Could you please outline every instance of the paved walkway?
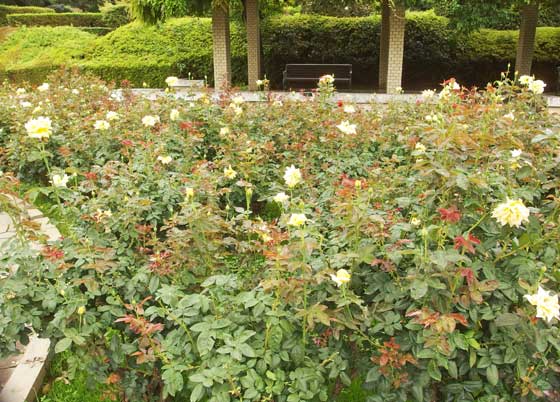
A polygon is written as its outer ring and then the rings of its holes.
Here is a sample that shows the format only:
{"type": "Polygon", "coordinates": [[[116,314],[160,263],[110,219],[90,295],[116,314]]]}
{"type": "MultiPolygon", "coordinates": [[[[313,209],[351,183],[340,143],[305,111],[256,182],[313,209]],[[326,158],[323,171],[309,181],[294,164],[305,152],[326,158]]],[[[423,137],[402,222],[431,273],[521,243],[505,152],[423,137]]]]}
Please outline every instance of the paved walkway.
{"type": "MultiPolygon", "coordinates": [[[[36,401],[35,394],[39,390],[46,368],[50,347],[50,340],[33,337],[27,347],[21,346],[19,354],[0,360],[0,402],[13,402],[36,401]]],[[[8,196],[12,204],[16,206],[22,211],[21,220],[18,224],[23,224],[32,226],[45,236],[48,242],[56,241],[61,236],[56,227],[49,222],[48,218],[44,217],[41,211],[14,197],[8,196]]],[[[0,211],[0,257],[17,237],[17,225],[7,213],[0,211]]],[[[37,250],[43,246],[39,243],[31,242],[30,247],[37,250]]],[[[0,287],[2,278],[0,270],[0,287]]]]}
{"type": "MultiPolygon", "coordinates": [[[[421,99],[421,93],[391,94],[375,93],[337,92],[333,97],[333,102],[342,101],[365,105],[374,103],[385,104],[396,101],[407,102],[415,102],[421,99]]],[[[310,98],[298,92],[274,91],[266,92],[240,91],[235,92],[236,96],[241,96],[247,102],[260,102],[265,101],[269,95],[274,99],[293,99],[302,100],[310,98]]],[[[213,99],[218,100],[222,92],[207,91],[198,89],[183,88],[179,87],[174,89],[174,93],[177,98],[193,101],[201,97],[210,93],[213,99]]],[[[141,94],[150,99],[155,99],[168,93],[161,89],[149,89],[137,88],[132,90],[134,93],[141,94]]],[[[553,111],[560,112],[560,96],[550,95],[545,95],[549,108],[553,111]]],[[[120,97],[120,90],[114,90],[114,97],[120,97]]]]}
{"type": "MultiPolygon", "coordinates": [[[[18,206],[18,208],[23,212],[21,218],[23,223],[26,221],[30,224],[37,227],[39,232],[45,235],[48,241],[56,241],[60,236],[60,234],[56,227],[50,223],[47,217],[44,217],[43,213],[39,210],[19,199],[9,196],[13,204],[18,206]]],[[[2,255],[3,249],[9,242],[11,240],[17,236],[17,228],[11,217],[5,212],[0,211],[0,255],[2,255]]],[[[32,244],[32,248],[38,248],[39,244],[32,244]]]]}

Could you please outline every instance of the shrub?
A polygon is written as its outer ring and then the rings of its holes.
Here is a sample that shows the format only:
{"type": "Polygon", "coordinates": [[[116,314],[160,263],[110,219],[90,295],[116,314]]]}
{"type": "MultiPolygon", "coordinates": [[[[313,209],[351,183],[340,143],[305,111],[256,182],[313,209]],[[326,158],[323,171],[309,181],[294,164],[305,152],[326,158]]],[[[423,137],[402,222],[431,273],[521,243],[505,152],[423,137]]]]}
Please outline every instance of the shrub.
{"type": "MultiPolygon", "coordinates": [[[[135,23],[120,28],[97,41],[87,54],[87,61],[81,64],[85,71],[103,72],[102,77],[117,82],[125,79],[138,86],[145,82],[151,85],[163,86],[165,77],[179,74],[179,65],[185,65],[183,74],[191,72],[193,76],[202,78],[206,75],[212,81],[213,76],[210,20],[206,18],[185,18],[168,21],[164,27],[148,27],[135,23]]],[[[232,66],[238,81],[243,80],[246,75],[246,56],[244,32],[238,24],[232,24],[232,66]]]]}
{"type": "Polygon", "coordinates": [[[102,36],[107,34],[113,30],[113,28],[105,27],[79,27],[79,29],[85,32],[91,33],[97,36],[102,36]]]}
{"type": "Polygon", "coordinates": [[[33,14],[48,13],[54,13],[54,10],[49,8],[37,7],[23,7],[17,6],[1,5],[0,3],[0,26],[8,25],[7,15],[10,14],[33,13],[33,14]]]}
{"type": "MultiPolygon", "coordinates": [[[[436,16],[431,12],[407,12],[404,60],[404,86],[413,90],[436,85],[450,74],[469,84],[484,85],[489,81],[500,78],[500,72],[506,70],[508,64],[515,60],[517,31],[493,31],[487,30],[468,36],[457,37],[449,28],[445,18],[436,16]]],[[[301,15],[297,16],[270,18],[263,27],[265,70],[273,83],[281,83],[281,74],[285,64],[297,62],[334,63],[352,63],[357,84],[375,86],[377,78],[379,53],[380,17],[356,18],[333,18],[301,15]],[[317,46],[318,42],[325,45],[317,46]]],[[[560,28],[538,28],[535,61],[535,72],[549,82],[555,82],[555,67],[560,61],[560,28]]]]}
{"type": "Polygon", "coordinates": [[[192,102],[165,95],[151,100],[122,89],[119,96],[96,78],[57,73],[42,90],[5,84],[0,87],[0,162],[0,202],[6,202],[5,194],[26,194],[28,201],[39,201],[65,230],[64,238],[47,244],[33,235],[33,222],[22,221],[20,235],[5,246],[0,261],[0,352],[5,355],[35,332],[52,339],[56,353],[68,353],[68,374],[102,384],[110,400],[219,402],[224,401],[335,401],[340,388],[362,383],[370,401],[533,401],[558,399],[560,341],[560,313],[554,299],[549,299],[550,318],[529,298],[540,286],[556,296],[560,290],[559,169],[560,119],[546,111],[544,99],[517,82],[503,81],[483,92],[453,89],[453,80],[439,95],[416,103],[392,103],[385,108],[350,109],[321,95],[311,100],[272,99],[247,105],[228,93],[213,103],[208,96],[192,102]],[[43,115],[52,119],[52,133],[42,140],[30,137],[25,124],[43,115]],[[517,214],[496,213],[507,199],[516,201],[517,214]],[[50,185],[55,174],[69,176],[65,186],[50,185]],[[341,132],[341,121],[356,125],[355,134],[341,132]],[[31,248],[25,238],[41,243],[31,248]]]}
{"type": "Polygon", "coordinates": [[[131,17],[129,13],[129,4],[117,4],[117,5],[105,7],[102,11],[103,17],[103,26],[115,28],[127,24],[131,22],[131,17]]]}
{"type": "Polygon", "coordinates": [[[22,25],[31,27],[34,26],[70,26],[93,27],[97,27],[104,26],[104,19],[103,14],[99,13],[57,13],[53,14],[11,14],[7,15],[8,24],[15,26],[22,26],[22,25]]]}
{"type": "Polygon", "coordinates": [[[22,27],[10,34],[0,45],[0,52],[3,56],[0,60],[0,80],[8,78],[18,81],[24,81],[41,82],[47,74],[63,65],[73,64],[84,56],[84,51],[94,40],[95,36],[72,27],[44,27],[28,28],[22,27]]]}
{"type": "MultiPolygon", "coordinates": [[[[183,18],[171,20],[162,26],[146,27],[135,23],[124,26],[97,40],[94,45],[86,49],[83,62],[72,58],[64,64],[79,65],[88,71],[102,72],[102,78],[119,81],[126,79],[135,85],[148,84],[161,86],[168,74],[212,78],[211,26],[209,19],[183,18]]],[[[356,18],[339,18],[303,15],[274,17],[264,21],[262,30],[264,71],[274,87],[281,86],[282,71],[286,63],[301,62],[330,63],[353,63],[355,85],[363,87],[375,87],[377,80],[380,25],[378,17],[356,18]]],[[[404,64],[404,86],[408,89],[422,89],[436,86],[451,73],[467,85],[483,85],[499,77],[515,59],[517,35],[516,31],[498,31],[486,30],[467,36],[458,37],[450,29],[445,18],[436,16],[431,12],[408,13],[404,64]]],[[[556,67],[560,62],[560,28],[538,28],[533,72],[549,83],[556,82],[556,67]]],[[[244,26],[232,22],[232,66],[234,83],[246,83],[246,42],[244,26]]],[[[17,58],[12,54],[9,61],[15,67],[17,58]]],[[[0,63],[5,56],[0,52],[0,63]]]]}

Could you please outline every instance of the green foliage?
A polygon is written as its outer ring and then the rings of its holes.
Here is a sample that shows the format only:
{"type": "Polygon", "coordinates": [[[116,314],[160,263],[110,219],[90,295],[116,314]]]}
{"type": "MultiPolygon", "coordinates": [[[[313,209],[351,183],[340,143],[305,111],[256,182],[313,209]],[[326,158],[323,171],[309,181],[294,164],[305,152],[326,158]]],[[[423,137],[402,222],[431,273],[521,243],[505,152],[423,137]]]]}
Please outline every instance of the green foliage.
{"type": "Polygon", "coordinates": [[[103,26],[109,27],[116,28],[120,26],[125,25],[131,22],[131,18],[128,4],[121,4],[123,3],[112,6],[105,7],[102,11],[103,26]]]}
{"type": "Polygon", "coordinates": [[[22,27],[9,35],[4,42],[0,43],[0,52],[3,56],[0,60],[0,67],[6,71],[30,68],[45,68],[52,69],[64,64],[71,64],[73,60],[77,60],[83,57],[85,49],[93,42],[95,36],[72,27],[50,27],[30,28],[22,27]]]}
{"type": "Polygon", "coordinates": [[[79,27],[79,29],[85,32],[91,33],[97,36],[102,36],[107,34],[113,30],[113,28],[105,27],[79,27]]]}
{"type": "Polygon", "coordinates": [[[28,7],[4,5],[0,4],[0,26],[8,25],[8,21],[6,17],[9,14],[34,13],[34,14],[45,13],[54,13],[54,10],[48,8],[38,7],[34,7],[28,6],[28,7]]]}
{"type": "MultiPolygon", "coordinates": [[[[450,28],[445,18],[437,17],[431,12],[412,12],[407,14],[404,61],[404,87],[412,89],[434,86],[450,75],[458,77],[464,83],[482,85],[491,80],[499,78],[500,72],[506,70],[508,64],[515,60],[517,31],[486,31],[469,35],[457,36],[450,28]],[[492,63],[486,64],[491,57],[492,63]]],[[[281,74],[285,64],[290,62],[353,63],[354,76],[358,84],[374,85],[378,67],[380,26],[379,17],[359,18],[333,18],[301,15],[289,17],[275,17],[264,23],[263,36],[266,74],[274,84],[281,82],[281,74]],[[325,45],[317,46],[318,42],[325,45]]],[[[537,33],[535,64],[535,73],[549,82],[555,82],[555,67],[560,61],[560,28],[538,28],[537,33]]]]}
{"type": "MultiPolygon", "coordinates": [[[[170,75],[192,76],[201,79],[205,76],[212,80],[211,28],[209,19],[184,18],[170,20],[164,24],[153,26],[144,26],[137,23],[128,24],[93,42],[82,43],[80,38],[75,39],[83,51],[59,63],[79,66],[86,71],[95,72],[105,79],[117,82],[127,80],[137,87],[145,82],[152,86],[163,86],[165,78],[170,75]]],[[[353,63],[355,85],[375,87],[377,78],[380,28],[379,17],[355,18],[340,18],[306,15],[273,17],[263,22],[262,33],[264,56],[264,71],[274,87],[281,86],[282,71],[287,63],[299,62],[336,63],[353,63]]],[[[433,12],[409,12],[407,18],[407,29],[405,38],[404,87],[411,89],[423,89],[436,86],[451,74],[467,85],[483,85],[499,76],[515,59],[517,32],[488,30],[458,37],[450,28],[445,18],[435,16],[433,12]]],[[[560,62],[560,28],[538,28],[534,68],[535,74],[550,84],[556,81],[556,67],[560,62]]],[[[22,66],[17,52],[10,51],[10,45],[0,46],[0,65],[10,66],[4,73],[14,78],[25,78],[38,82],[44,78],[45,60],[28,61],[22,66]],[[42,71],[33,71],[34,64],[42,71]]],[[[240,84],[246,82],[246,42],[244,26],[234,21],[231,25],[233,80],[240,84]]],[[[17,35],[22,46],[26,36],[17,35]]],[[[53,61],[51,70],[60,66],[53,61]]],[[[41,53],[48,53],[49,49],[42,49],[41,53]]]]}
{"type": "Polygon", "coordinates": [[[7,15],[8,24],[14,26],[66,26],[89,27],[96,27],[105,26],[106,21],[102,13],[44,13],[42,14],[11,14],[7,15]]]}
{"type": "Polygon", "coordinates": [[[47,392],[43,396],[38,399],[38,402],[109,402],[109,399],[103,397],[103,392],[104,386],[93,382],[90,374],[84,369],[80,370],[72,380],[68,380],[68,368],[66,363],[67,359],[72,357],[67,354],[58,354],[49,365],[47,376],[48,384],[42,388],[47,392]]]}
{"type": "Polygon", "coordinates": [[[190,2],[185,1],[167,0],[131,0],[131,11],[135,18],[147,24],[153,25],[175,16],[178,17],[186,15],[188,9],[187,7],[190,2]]]}
{"type": "MultiPolygon", "coordinates": [[[[133,23],[123,27],[98,40],[86,56],[87,61],[80,64],[84,70],[99,73],[101,77],[118,82],[124,79],[129,80],[133,86],[141,86],[144,81],[153,86],[164,86],[164,81],[167,76],[181,74],[186,76],[189,72],[196,78],[208,77],[211,81],[213,75],[210,20],[203,18],[172,19],[163,26],[145,26],[138,23],[133,23]]],[[[238,24],[232,24],[232,67],[237,80],[242,81],[246,75],[246,47],[243,28],[238,24]]]]}
{"type": "MultiPolygon", "coordinates": [[[[511,1],[499,4],[491,1],[459,2],[455,0],[446,0],[444,1],[432,1],[435,11],[440,15],[448,17],[451,19],[453,26],[458,28],[464,31],[475,30],[479,28],[487,28],[503,30],[515,30],[519,28],[521,20],[519,6],[522,2],[511,1]]],[[[556,27],[560,26],[560,3],[541,1],[539,7],[539,12],[538,25],[543,26],[556,27]]]]}
{"type": "Polygon", "coordinates": [[[325,15],[342,17],[343,16],[363,16],[372,14],[374,8],[373,1],[367,0],[303,0],[301,2],[303,13],[325,15]]]}
{"type": "Polygon", "coordinates": [[[0,264],[0,354],[9,353],[34,331],[53,340],[55,352],[66,356],[68,377],[79,378],[83,370],[115,400],[148,401],[260,402],[267,399],[282,402],[355,401],[480,401],[545,400],[559,389],[560,330],[557,317],[546,322],[526,297],[541,286],[556,295],[560,290],[560,173],[557,158],[560,141],[560,119],[546,110],[545,100],[521,82],[504,80],[479,93],[455,86],[453,79],[439,94],[415,103],[392,103],[383,109],[336,103],[326,96],[303,100],[263,98],[263,103],[244,103],[232,92],[213,102],[207,95],[197,100],[177,99],[172,93],[150,100],[124,89],[117,95],[98,79],[60,72],[48,79],[49,89],[3,84],[0,88],[0,162],[0,203],[8,199],[2,194],[23,194],[29,202],[48,197],[55,218],[67,224],[64,238],[32,248],[24,239],[36,239],[33,223],[24,219],[18,229],[19,236],[2,249],[0,264]],[[495,208],[509,198],[529,207],[519,225],[498,222],[495,208]],[[30,137],[25,124],[40,115],[52,118],[52,133],[42,140],[30,137]],[[289,187],[284,175],[290,165],[301,169],[301,179],[289,187]],[[54,174],[69,175],[66,186],[50,185],[54,174]],[[354,134],[343,133],[339,126],[345,120],[357,126],[354,134]],[[309,220],[297,227],[290,218],[297,212],[309,220]],[[334,281],[346,269],[349,281],[334,281]]]}

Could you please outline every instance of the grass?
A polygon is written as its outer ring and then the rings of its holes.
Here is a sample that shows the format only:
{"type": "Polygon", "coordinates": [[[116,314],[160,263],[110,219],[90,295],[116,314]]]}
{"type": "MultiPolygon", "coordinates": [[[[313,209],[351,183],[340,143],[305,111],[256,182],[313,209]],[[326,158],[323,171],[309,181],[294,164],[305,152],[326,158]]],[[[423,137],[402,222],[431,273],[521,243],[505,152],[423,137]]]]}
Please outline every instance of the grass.
{"type": "Polygon", "coordinates": [[[105,402],[110,400],[103,397],[103,391],[102,386],[98,386],[92,389],[91,385],[88,382],[88,374],[86,371],[77,373],[76,377],[70,381],[64,379],[66,362],[64,353],[55,357],[47,373],[47,380],[46,384],[43,388],[44,395],[38,399],[38,402],[105,402]]]}

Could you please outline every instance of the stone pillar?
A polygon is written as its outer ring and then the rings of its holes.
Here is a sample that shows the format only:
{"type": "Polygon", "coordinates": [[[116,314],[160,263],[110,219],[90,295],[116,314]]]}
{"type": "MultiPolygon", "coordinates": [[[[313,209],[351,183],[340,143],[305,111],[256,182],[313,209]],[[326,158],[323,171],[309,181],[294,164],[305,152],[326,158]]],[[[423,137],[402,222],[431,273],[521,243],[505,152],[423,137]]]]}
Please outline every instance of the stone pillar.
{"type": "Polygon", "coordinates": [[[231,83],[231,60],[230,41],[229,10],[225,7],[217,6],[213,8],[212,15],[213,58],[214,76],[214,86],[216,90],[226,89],[230,87],[231,83]]]}
{"type": "Polygon", "coordinates": [[[389,31],[389,22],[391,10],[389,4],[389,0],[381,0],[381,24],[380,41],[379,64],[379,68],[378,83],[379,89],[383,90],[387,90],[387,81],[388,59],[389,31]]]}
{"type": "Polygon", "coordinates": [[[246,0],[245,6],[246,8],[246,19],[247,41],[248,73],[248,84],[249,90],[253,91],[257,90],[256,81],[262,78],[261,65],[260,31],[259,4],[259,0],[246,0]]]}
{"type": "Polygon", "coordinates": [[[521,7],[521,22],[517,47],[515,70],[520,75],[530,75],[534,50],[538,15],[538,1],[534,1],[521,7]]]}
{"type": "Polygon", "coordinates": [[[386,87],[387,93],[395,93],[397,87],[402,87],[403,60],[404,56],[405,15],[405,5],[403,0],[395,0],[390,12],[389,25],[388,51],[387,54],[387,82],[386,87]]]}

